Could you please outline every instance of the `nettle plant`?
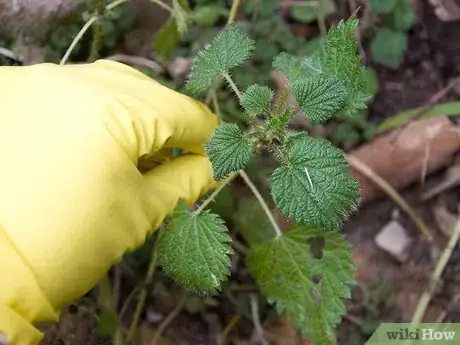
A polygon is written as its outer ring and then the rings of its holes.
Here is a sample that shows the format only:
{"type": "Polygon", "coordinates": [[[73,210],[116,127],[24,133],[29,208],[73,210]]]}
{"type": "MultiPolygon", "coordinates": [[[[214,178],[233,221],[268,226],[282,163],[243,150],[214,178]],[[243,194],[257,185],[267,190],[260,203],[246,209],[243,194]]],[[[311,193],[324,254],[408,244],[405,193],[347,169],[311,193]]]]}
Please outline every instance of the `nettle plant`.
{"type": "Polygon", "coordinates": [[[305,132],[293,133],[287,130],[287,124],[295,113],[301,112],[313,123],[322,123],[335,116],[351,116],[365,107],[370,95],[366,95],[362,68],[354,36],[358,20],[352,17],[332,28],[322,42],[322,48],[307,58],[297,58],[281,52],[274,60],[273,66],[286,75],[289,85],[280,97],[274,97],[274,91],[265,86],[254,83],[241,93],[230,76],[230,70],[239,66],[252,55],[254,43],[238,25],[230,25],[220,32],[210,44],[197,54],[187,85],[188,90],[197,96],[213,91],[217,81],[222,78],[227,81],[243,108],[242,115],[249,127],[243,131],[234,123],[221,123],[206,144],[206,151],[212,163],[214,178],[223,183],[197,209],[191,210],[181,201],[171,217],[168,227],[160,239],[157,248],[159,261],[163,268],[184,287],[205,294],[216,294],[230,273],[231,238],[223,221],[219,216],[205,209],[225,184],[238,174],[243,178],[259,200],[274,228],[273,237],[251,248],[247,257],[247,265],[262,292],[278,311],[289,319],[315,344],[335,344],[335,328],[346,311],[345,302],[354,283],[354,265],[351,258],[351,247],[339,231],[344,219],[357,208],[359,197],[359,184],[350,174],[344,153],[326,140],[311,137],[305,132]],[[281,232],[268,207],[243,170],[253,156],[262,150],[269,150],[279,163],[279,167],[273,172],[269,181],[273,199],[280,212],[296,223],[291,229],[281,232]],[[295,107],[287,102],[290,92],[296,101],[295,107]]]}

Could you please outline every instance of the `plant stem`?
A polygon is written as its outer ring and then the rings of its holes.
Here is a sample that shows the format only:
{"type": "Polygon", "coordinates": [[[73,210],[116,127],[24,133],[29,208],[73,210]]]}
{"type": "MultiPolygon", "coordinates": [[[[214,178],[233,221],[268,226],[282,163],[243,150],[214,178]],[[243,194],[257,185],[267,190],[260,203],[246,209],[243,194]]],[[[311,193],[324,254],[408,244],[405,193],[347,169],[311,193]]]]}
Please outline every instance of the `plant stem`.
{"type": "Polygon", "coordinates": [[[220,107],[217,98],[217,94],[215,89],[211,91],[211,96],[214,109],[215,112],[217,116],[221,119],[222,119],[222,115],[220,111],[220,107]]]}
{"type": "Polygon", "coordinates": [[[251,313],[252,315],[253,322],[258,339],[262,345],[268,345],[268,343],[265,338],[264,335],[264,331],[260,321],[258,304],[257,297],[255,294],[250,294],[251,313]]]}
{"type": "Polygon", "coordinates": [[[288,92],[288,88],[285,88],[280,98],[277,106],[274,111],[273,116],[278,116],[281,112],[287,99],[289,91],[288,92]]]}
{"type": "MultiPolygon", "coordinates": [[[[117,314],[114,299],[113,297],[109,279],[106,274],[99,283],[99,304],[102,310],[108,311],[116,316],[117,314]]],[[[118,324],[117,323],[117,328],[113,337],[113,341],[114,345],[124,345],[123,337],[118,324]]]]}
{"type": "MultiPolygon", "coordinates": [[[[75,37],[71,44],[62,58],[59,64],[60,65],[64,65],[67,61],[78,43],[82,38],[86,32],[92,25],[97,19],[98,17],[99,16],[95,15],[88,20],[75,37]]],[[[127,2],[129,0],[117,0],[105,7],[105,11],[109,11],[127,2]]]]}
{"type": "Polygon", "coordinates": [[[159,326],[151,342],[150,341],[150,345],[155,345],[162,334],[169,325],[180,312],[184,306],[186,301],[186,297],[182,297],[181,301],[178,304],[171,312],[163,321],[159,326]]]}
{"type": "Polygon", "coordinates": [[[446,265],[451,257],[452,253],[456,246],[460,237],[460,217],[456,224],[453,232],[449,240],[449,241],[437,263],[434,271],[431,277],[429,284],[427,288],[420,299],[415,312],[412,319],[411,325],[416,326],[420,323],[423,317],[433,295],[437,284],[443,272],[446,265]]]}
{"type": "Polygon", "coordinates": [[[174,9],[160,0],[150,0],[154,3],[161,7],[167,11],[168,11],[172,14],[174,11],[174,9]]]}
{"type": "Polygon", "coordinates": [[[156,244],[160,239],[163,232],[163,227],[158,232],[156,236],[155,242],[152,249],[152,253],[150,262],[144,282],[139,295],[139,298],[130,327],[128,333],[128,342],[132,341],[137,329],[142,311],[143,310],[148,291],[148,286],[152,283],[154,273],[157,265],[157,257],[155,248],[156,244]]]}
{"type": "Polygon", "coordinates": [[[96,9],[96,13],[97,19],[93,28],[93,38],[92,42],[90,55],[89,62],[95,62],[99,57],[99,52],[102,44],[103,38],[102,26],[101,26],[100,22],[104,15],[105,11],[106,1],[104,0],[97,0],[96,9]]]}
{"type": "Polygon", "coordinates": [[[251,180],[244,170],[240,170],[239,173],[240,175],[251,190],[263,209],[267,216],[274,229],[276,232],[277,236],[281,236],[282,232],[279,227],[278,224],[274,218],[272,213],[270,209],[257,188],[251,180]]]}
{"type": "Polygon", "coordinates": [[[238,10],[238,8],[240,4],[240,0],[234,0],[232,4],[232,5],[229,16],[227,21],[227,25],[232,25],[230,24],[234,23],[238,10]]]}
{"type": "Polygon", "coordinates": [[[232,181],[238,174],[237,172],[230,174],[230,176],[220,184],[218,188],[217,187],[207,199],[200,205],[198,209],[194,211],[194,214],[197,215],[201,213],[216,197],[228,183],[232,181]]]}
{"type": "Polygon", "coordinates": [[[239,101],[241,102],[243,98],[241,93],[240,91],[230,76],[227,72],[224,72],[222,75],[228,83],[233,92],[235,93],[238,98],[239,101]]]}

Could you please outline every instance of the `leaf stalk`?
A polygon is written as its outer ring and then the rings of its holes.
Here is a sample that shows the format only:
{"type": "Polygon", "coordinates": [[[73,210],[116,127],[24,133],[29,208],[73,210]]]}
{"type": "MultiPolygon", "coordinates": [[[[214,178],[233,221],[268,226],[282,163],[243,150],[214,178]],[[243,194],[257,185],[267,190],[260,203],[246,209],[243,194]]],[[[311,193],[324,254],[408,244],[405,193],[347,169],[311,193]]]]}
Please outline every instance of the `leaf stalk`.
{"type": "Polygon", "coordinates": [[[242,94],[230,76],[226,71],[225,73],[221,74],[228,83],[230,87],[237,97],[240,103],[242,102],[243,98],[242,94]]]}
{"type": "Polygon", "coordinates": [[[239,173],[240,175],[251,190],[263,209],[266,214],[266,215],[273,227],[276,232],[277,236],[277,237],[282,235],[282,232],[273,216],[273,215],[270,209],[257,188],[251,180],[244,170],[240,170],[239,173]]]}
{"type": "MultiPolygon", "coordinates": [[[[80,30],[77,34],[59,63],[59,65],[65,65],[73,51],[78,43],[91,26],[95,23],[98,18],[98,15],[93,15],[85,24],[80,30]]],[[[127,0],[116,0],[105,7],[106,12],[111,10],[129,1],[127,0]]]]}

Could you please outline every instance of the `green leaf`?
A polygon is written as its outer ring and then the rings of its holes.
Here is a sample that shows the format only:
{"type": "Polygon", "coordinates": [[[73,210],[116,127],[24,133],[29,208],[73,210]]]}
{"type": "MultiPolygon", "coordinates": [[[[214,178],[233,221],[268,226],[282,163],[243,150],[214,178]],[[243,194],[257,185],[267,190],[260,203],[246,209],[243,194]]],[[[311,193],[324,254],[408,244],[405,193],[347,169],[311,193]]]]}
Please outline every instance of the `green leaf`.
{"type": "Polygon", "coordinates": [[[379,88],[379,78],[378,74],[374,68],[370,67],[367,67],[363,72],[363,77],[365,84],[365,88],[369,94],[374,95],[378,92],[379,88]]]}
{"type": "Polygon", "coordinates": [[[244,137],[241,131],[236,124],[223,123],[215,129],[211,138],[205,145],[206,151],[212,164],[214,177],[216,180],[220,180],[232,172],[238,171],[246,166],[249,162],[253,154],[253,146],[251,142],[244,137]]]}
{"type": "Polygon", "coordinates": [[[211,27],[215,25],[221,16],[226,15],[226,9],[218,5],[210,5],[208,6],[200,6],[195,9],[192,14],[192,19],[199,25],[205,27],[211,27]]]}
{"type": "Polygon", "coordinates": [[[371,43],[371,51],[373,60],[386,66],[391,68],[396,69],[401,65],[405,53],[407,49],[408,41],[407,35],[404,32],[394,31],[383,27],[373,39],[371,43]]]}
{"type": "Polygon", "coordinates": [[[171,54],[176,48],[180,38],[180,34],[178,31],[176,22],[174,18],[170,18],[158,31],[154,37],[153,42],[153,48],[165,58],[170,58],[171,54]]]}
{"type": "Polygon", "coordinates": [[[172,15],[176,23],[176,27],[181,37],[182,36],[187,32],[188,26],[188,15],[186,11],[187,8],[188,10],[188,5],[187,1],[181,0],[183,1],[173,0],[172,4],[173,6],[173,11],[172,15]]]}
{"type": "Polygon", "coordinates": [[[283,151],[290,165],[283,165],[276,169],[270,178],[271,192],[275,202],[282,213],[296,222],[317,228],[321,228],[325,230],[337,230],[348,215],[357,209],[359,198],[359,183],[349,174],[347,162],[342,151],[324,139],[314,139],[303,133],[292,136],[286,140],[283,151]]]}
{"type": "Polygon", "coordinates": [[[399,0],[396,6],[387,19],[387,26],[388,26],[396,31],[408,31],[413,25],[416,19],[416,15],[414,9],[412,8],[412,4],[411,0],[399,0]]]}
{"type": "Polygon", "coordinates": [[[358,21],[356,18],[352,17],[346,21],[340,21],[337,27],[331,28],[327,36],[323,41],[323,49],[319,49],[312,54],[307,58],[301,60],[284,53],[279,54],[273,62],[273,66],[285,74],[291,86],[300,79],[313,75],[324,73],[329,76],[335,77],[341,80],[347,91],[347,100],[344,106],[340,111],[340,115],[349,116],[353,115],[358,111],[366,108],[371,96],[367,93],[365,80],[361,59],[357,53],[357,45],[354,34],[358,21]]]}
{"type": "Polygon", "coordinates": [[[443,103],[436,105],[427,109],[421,113],[422,108],[411,109],[395,115],[390,117],[381,123],[378,127],[376,131],[378,134],[390,131],[391,130],[405,125],[417,114],[419,114],[420,118],[425,118],[441,116],[460,116],[460,102],[456,102],[449,102],[443,103]]]}
{"type": "Polygon", "coordinates": [[[267,61],[271,61],[278,53],[280,49],[278,45],[272,42],[268,41],[264,38],[265,39],[260,39],[256,41],[255,46],[255,50],[254,54],[253,59],[254,60],[261,63],[266,63],[267,61]]]}
{"type": "Polygon", "coordinates": [[[203,50],[199,51],[193,65],[188,81],[187,88],[196,94],[205,92],[212,86],[216,76],[242,64],[247,58],[251,56],[254,45],[254,42],[236,25],[231,25],[222,31],[215,37],[210,46],[203,50]]]}
{"type": "Polygon", "coordinates": [[[357,44],[355,38],[355,31],[359,21],[354,17],[352,17],[346,21],[340,21],[337,27],[330,29],[324,45],[324,54],[322,57],[324,72],[339,78],[344,82],[348,92],[348,98],[347,105],[342,111],[344,116],[352,116],[359,110],[366,108],[370,95],[366,93],[361,59],[357,52],[357,44]]]}
{"type": "Polygon", "coordinates": [[[232,252],[230,245],[231,239],[223,222],[218,215],[205,211],[198,215],[188,211],[185,202],[180,201],[171,218],[170,224],[160,239],[157,249],[158,260],[166,272],[178,281],[185,288],[201,293],[214,294],[221,288],[222,281],[226,280],[229,273],[230,261],[229,256],[232,252]]]}
{"type": "Polygon", "coordinates": [[[323,15],[326,17],[330,15],[335,13],[336,9],[334,0],[322,0],[315,3],[320,5],[311,7],[302,5],[303,4],[297,5],[292,5],[290,13],[293,18],[298,21],[306,23],[310,23],[316,20],[319,16],[319,6],[322,6],[321,10],[323,11],[323,15]]]}
{"type": "Polygon", "coordinates": [[[247,198],[240,199],[237,210],[234,215],[235,228],[242,236],[247,243],[251,246],[253,246],[272,239],[276,236],[276,232],[271,224],[257,199],[253,197],[247,198]]]}
{"type": "Polygon", "coordinates": [[[187,0],[173,0],[173,14],[167,21],[158,31],[154,37],[153,42],[153,48],[158,52],[166,59],[168,59],[176,48],[181,38],[187,31],[187,12],[189,8],[187,0]]]}
{"type": "Polygon", "coordinates": [[[354,283],[354,275],[355,267],[351,259],[351,247],[341,234],[314,230],[304,226],[296,226],[284,234],[258,246],[251,251],[248,257],[248,267],[261,289],[268,299],[274,302],[279,313],[283,313],[290,320],[315,344],[322,345],[330,345],[335,344],[334,329],[346,311],[344,299],[350,298],[351,287],[354,283]]]}
{"type": "Polygon", "coordinates": [[[292,85],[292,93],[303,113],[310,119],[312,123],[318,123],[325,122],[333,116],[338,110],[342,109],[345,104],[347,95],[346,89],[340,79],[334,77],[330,77],[324,74],[319,74],[319,75],[304,79],[297,82],[292,85]]]}
{"type": "Polygon", "coordinates": [[[246,114],[251,117],[255,117],[259,115],[267,115],[270,111],[271,106],[274,93],[270,88],[256,84],[255,84],[248,87],[245,91],[243,95],[242,101],[242,105],[245,110],[246,114]]]}
{"type": "Polygon", "coordinates": [[[373,10],[378,13],[388,13],[392,12],[396,5],[398,1],[399,0],[369,0],[369,2],[373,10]]]}
{"type": "MultiPolygon", "coordinates": [[[[288,105],[283,111],[283,112],[275,116],[271,116],[260,128],[260,132],[265,141],[271,142],[275,139],[281,142],[283,142],[286,135],[286,127],[288,123],[292,117],[295,113],[295,109],[293,105],[288,105]]],[[[275,158],[278,159],[277,153],[275,150],[275,158]]],[[[280,160],[282,161],[282,157],[280,160]]]]}
{"type": "Polygon", "coordinates": [[[112,337],[116,332],[118,325],[118,317],[115,311],[105,310],[100,314],[97,326],[97,331],[99,335],[103,336],[112,337]]]}
{"type": "Polygon", "coordinates": [[[274,58],[273,65],[274,68],[282,72],[286,77],[291,85],[300,79],[310,74],[308,69],[301,59],[290,55],[284,52],[282,52],[274,58]]]}

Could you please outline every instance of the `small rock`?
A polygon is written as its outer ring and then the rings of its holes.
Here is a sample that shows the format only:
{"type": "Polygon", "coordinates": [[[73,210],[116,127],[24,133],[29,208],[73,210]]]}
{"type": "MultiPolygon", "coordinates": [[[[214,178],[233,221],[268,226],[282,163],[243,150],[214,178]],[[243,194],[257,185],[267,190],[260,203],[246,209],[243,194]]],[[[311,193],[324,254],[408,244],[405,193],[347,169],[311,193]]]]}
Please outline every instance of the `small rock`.
{"type": "Polygon", "coordinates": [[[408,256],[408,252],[407,250],[411,242],[411,240],[407,234],[403,226],[397,221],[393,220],[386,225],[377,235],[375,238],[375,241],[378,247],[390,254],[398,260],[402,262],[406,260],[408,256]]]}
{"type": "Polygon", "coordinates": [[[154,324],[159,322],[163,320],[164,319],[164,315],[160,313],[158,313],[151,308],[149,308],[148,310],[147,308],[146,318],[149,323],[154,324]]]}

